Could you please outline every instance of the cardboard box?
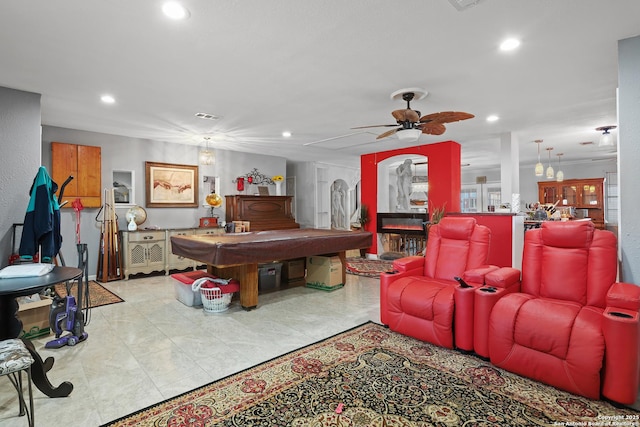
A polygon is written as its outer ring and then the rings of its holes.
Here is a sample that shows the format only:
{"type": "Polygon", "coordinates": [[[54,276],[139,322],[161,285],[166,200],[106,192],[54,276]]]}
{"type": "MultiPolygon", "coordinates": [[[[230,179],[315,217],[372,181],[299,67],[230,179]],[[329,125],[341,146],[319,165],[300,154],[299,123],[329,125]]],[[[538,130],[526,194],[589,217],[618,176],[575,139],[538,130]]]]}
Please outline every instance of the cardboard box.
{"type": "Polygon", "coordinates": [[[306,286],[312,288],[330,291],[340,288],[344,286],[342,279],[342,264],[339,256],[311,256],[306,259],[307,269],[306,286]]]}
{"type": "Polygon", "coordinates": [[[287,283],[304,279],[306,272],[306,258],[299,258],[295,259],[283,261],[282,276],[282,280],[287,283]]]}
{"type": "Polygon", "coordinates": [[[41,300],[27,303],[19,303],[18,318],[23,322],[22,331],[20,335],[21,338],[31,339],[49,335],[51,331],[50,330],[49,318],[52,301],[51,297],[41,296],[41,300]]]}

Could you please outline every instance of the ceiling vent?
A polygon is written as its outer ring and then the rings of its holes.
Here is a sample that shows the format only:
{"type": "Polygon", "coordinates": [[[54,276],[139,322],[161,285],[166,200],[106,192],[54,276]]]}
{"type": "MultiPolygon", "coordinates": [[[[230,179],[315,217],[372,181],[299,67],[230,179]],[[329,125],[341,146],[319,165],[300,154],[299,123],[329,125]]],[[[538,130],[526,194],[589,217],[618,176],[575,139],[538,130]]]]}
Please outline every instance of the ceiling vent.
{"type": "Polygon", "coordinates": [[[459,11],[463,11],[478,4],[484,0],[449,0],[449,3],[453,6],[459,11]]]}
{"type": "Polygon", "coordinates": [[[220,118],[220,116],[212,115],[214,114],[204,113],[196,113],[195,116],[202,119],[215,120],[221,119],[220,118]]]}

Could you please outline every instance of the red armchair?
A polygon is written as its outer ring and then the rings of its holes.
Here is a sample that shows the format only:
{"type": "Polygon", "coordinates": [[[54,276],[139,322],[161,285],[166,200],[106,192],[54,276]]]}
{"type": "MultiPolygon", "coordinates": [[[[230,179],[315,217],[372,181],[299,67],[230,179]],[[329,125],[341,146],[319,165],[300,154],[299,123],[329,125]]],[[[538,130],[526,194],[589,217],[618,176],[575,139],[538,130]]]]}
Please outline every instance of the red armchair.
{"type": "Polygon", "coordinates": [[[487,274],[498,270],[498,267],[486,265],[491,237],[489,228],[477,224],[475,218],[459,217],[445,217],[437,224],[430,227],[425,256],[412,256],[394,260],[393,272],[382,274],[380,280],[380,314],[382,323],[389,326],[390,330],[444,347],[453,348],[454,344],[458,348],[469,351],[473,350],[474,320],[474,291],[483,285],[487,274]],[[463,288],[453,279],[457,276],[463,278],[471,287],[463,288]]]}
{"type": "Polygon", "coordinates": [[[640,334],[639,321],[640,287],[627,283],[616,283],[617,269],[617,240],[612,232],[595,229],[591,221],[572,221],[568,222],[545,222],[540,229],[526,231],[523,257],[521,291],[505,296],[496,302],[490,314],[488,345],[491,362],[496,366],[573,393],[596,399],[602,396],[616,402],[630,404],[636,401],[640,376],[639,352],[640,334]]]}

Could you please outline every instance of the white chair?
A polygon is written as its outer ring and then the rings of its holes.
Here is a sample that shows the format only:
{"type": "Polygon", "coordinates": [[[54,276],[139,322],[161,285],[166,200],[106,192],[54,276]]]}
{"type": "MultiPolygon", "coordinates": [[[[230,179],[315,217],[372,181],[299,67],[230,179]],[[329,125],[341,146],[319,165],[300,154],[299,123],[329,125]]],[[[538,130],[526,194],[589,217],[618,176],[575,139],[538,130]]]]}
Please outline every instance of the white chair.
{"type": "Polygon", "coordinates": [[[0,342],[0,376],[7,376],[17,390],[19,399],[19,415],[22,416],[26,414],[30,427],[34,427],[33,395],[31,381],[31,367],[34,361],[30,353],[24,344],[21,339],[7,339],[0,342]],[[23,370],[27,372],[29,396],[29,409],[27,410],[23,394],[22,374],[23,370]]]}

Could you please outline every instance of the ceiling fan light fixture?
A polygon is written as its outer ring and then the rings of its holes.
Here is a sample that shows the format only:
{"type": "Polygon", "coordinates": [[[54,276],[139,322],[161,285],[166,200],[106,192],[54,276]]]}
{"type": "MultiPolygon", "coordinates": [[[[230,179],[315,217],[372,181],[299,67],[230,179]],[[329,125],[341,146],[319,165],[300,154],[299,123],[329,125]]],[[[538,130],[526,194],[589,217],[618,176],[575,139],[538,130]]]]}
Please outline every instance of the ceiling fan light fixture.
{"type": "Polygon", "coordinates": [[[609,131],[617,128],[617,126],[612,125],[607,125],[609,126],[604,126],[596,128],[597,131],[602,131],[599,142],[598,147],[612,147],[615,145],[614,136],[609,131]]]}
{"type": "Polygon", "coordinates": [[[417,141],[422,133],[423,132],[419,129],[403,129],[396,132],[397,138],[402,142],[406,143],[413,142],[417,141]]]}

